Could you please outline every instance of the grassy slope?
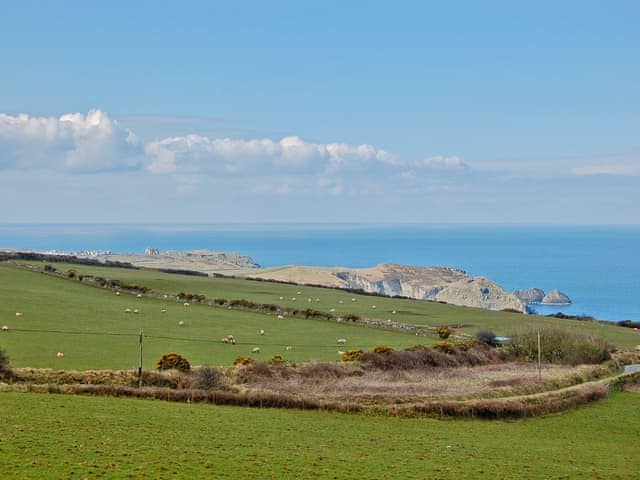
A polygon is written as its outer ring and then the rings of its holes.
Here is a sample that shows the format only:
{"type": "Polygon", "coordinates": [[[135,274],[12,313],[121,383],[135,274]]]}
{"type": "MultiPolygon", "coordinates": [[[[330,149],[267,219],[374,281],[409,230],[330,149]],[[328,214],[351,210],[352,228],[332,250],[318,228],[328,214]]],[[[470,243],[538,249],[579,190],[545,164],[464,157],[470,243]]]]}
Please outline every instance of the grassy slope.
{"type": "Polygon", "coordinates": [[[0,449],[2,453],[3,478],[242,478],[495,479],[538,479],[542,478],[627,479],[637,478],[640,462],[637,452],[640,447],[640,395],[632,393],[614,394],[610,399],[559,415],[517,422],[457,421],[371,417],[323,412],[255,409],[166,403],[158,401],[6,393],[0,395],[0,449]]]}
{"type": "MultiPolygon", "coordinates": [[[[54,277],[0,265],[0,325],[7,324],[12,330],[0,334],[0,346],[7,350],[14,366],[45,367],[72,369],[111,368],[133,368],[137,366],[137,333],[142,329],[146,334],[193,339],[198,341],[150,338],[144,341],[145,366],[150,369],[163,352],[177,351],[185,355],[194,364],[230,364],[237,356],[248,356],[254,344],[261,346],[262,352],[254,357],[267,360],[277,353],[291,360],[326,359],[338,360],[336,339],[342,337],[349,339],[348,347],[370,348],[377,344],[387,344],[400,348],[415,344],[417,339],[412,335],[371,329],[316,320],[293,319],[277,320],[274,315],[255,314],[197,305],[186,308],[176,303],[149,298],[137,299],[131,295],[116,296],[113,292],[54,277]],[[126,333],[130,336],[103,336],[21,332],[19,328],[33,329],[126,333]],[[234,334],[240,343],[234,346],[222,344],[219,340],[225,334],[234,334]],[[126,307],[141,309],[139,315],[123,313],[126,307]],[[65,353],[64,359],[56,359],[57,350],[65,353]],[[285,351],[285,345],[294,345],[293,351],[285,351]],[[261,328],[267,332],[263,338],[258,334],[261,328]],[[15,317],[16,310],[24,313],[23,317],[15,317]],[[184,327],[177,326],[179,320],[186,322],[184,327]],[[164,314],[160,313],[161,307],[169,310],[164,314]]],[[[171,292],[182,288],[167,284],[171,292]]],[[[423,343],[430,341],[421,337],[423,343]]]]}
{"type": "Polygon", "coordinates": [[[201,277],[167,274],[155,271],[122,269],[61,264],[55,266],[61,270],[72,268],[79,272],[123,280],[148,286],[159,292],[176,294],[181,291],[203,294],[210,298],[220,297],[230,299],[242,298],[263,303],[272,303],[301,308],[309,307],[325,311],[335,308],[336,315],[354,313],[363,316],[394,320],[412,324],[438,326],[444,324],[461,323],[471,325],[463,330],[471,334],[485,328],[492,329],[496,334],[505,335],[519,328],[540,324],[565,326],[600,336],[622,347],[631,348],[640,343],[640,331],[589,322],[581,322],[530,315],[523,315],[504,312],[494,312],[478,309],[446,305],[430,302],[358,295],[339,290],[260,282],[237,279],[212,279],[201,277]],[[312,298],[312,303],[307,302],[307,298],[312,298]],[[278,300],[281,295],[285,300],[278,300]],[[314,302],[317,297],[321,302],[314,302]],[[353,303],[350,298],[357,298],[353,303]],[[378,308],[372,309],[373,304],[378,308]]]}

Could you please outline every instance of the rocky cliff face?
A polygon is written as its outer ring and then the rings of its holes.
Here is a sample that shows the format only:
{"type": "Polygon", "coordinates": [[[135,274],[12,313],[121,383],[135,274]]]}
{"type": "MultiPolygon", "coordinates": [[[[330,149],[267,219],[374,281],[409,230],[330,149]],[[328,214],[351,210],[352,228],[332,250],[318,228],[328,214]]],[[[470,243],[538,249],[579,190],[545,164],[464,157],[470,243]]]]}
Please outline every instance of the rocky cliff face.
{"type": "Polygon", "coordinates": [[[459,305],[493,310],[512,309],[525,312],[526,305],[514,295],[507,292],[496,283],[483,277],[471,277],[461,270],[444,267],[419,267],[391,264],[383,264],[376,267],[360,269],[325,268],[313,267],[286,267],[264,270],[257,275],[247,274],[253,277],[301,283],[314,284],[351,289],[360,289],[364,291],[392,296],[403,296],[411,298],[444,302],[459,305]]]}
{"type": "Polygon", "coordinates": [[[517,290],[513,292],[516,297],[524,303],[528,305],[541,303],[545,295],[545,293],[542,289],[538,288],[531,288],[533,289],[521,290],[517,290]]]}
{"type": "Polygon", "coordinates": [[[546,295],[544,297],[540,303],[544,305],[567,305],[572,303],[569,297],[565,294],[556,289],[552,290],[546,295]]]}

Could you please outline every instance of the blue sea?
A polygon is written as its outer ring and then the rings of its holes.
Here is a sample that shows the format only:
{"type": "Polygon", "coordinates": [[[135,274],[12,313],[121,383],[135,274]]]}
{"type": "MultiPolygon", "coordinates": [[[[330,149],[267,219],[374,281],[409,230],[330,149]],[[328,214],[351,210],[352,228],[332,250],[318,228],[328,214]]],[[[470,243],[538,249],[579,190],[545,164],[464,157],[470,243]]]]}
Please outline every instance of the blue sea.
{"type": "Polygon", "coordinates": [[[509,290],[537,287],[547,290],[557,288],[568,294],[573,301],[573,305],[560,307],[536,307],[537,312],[546,314],[561,311],[571,314],[584,314],[607,320],[640,320],[640,226],[547,226],[335,224],[42,224],[0,224],[0,247],[28,248],[42,250],[54,249],[67,251],[100,250],[142,253],[147,246],[166,250],[206,249],[243,252],[264,266],[291,264],[362,267],[391,262],[424,266],[441,265],[460,268],[471,274],[489,277],[509,290]]]}

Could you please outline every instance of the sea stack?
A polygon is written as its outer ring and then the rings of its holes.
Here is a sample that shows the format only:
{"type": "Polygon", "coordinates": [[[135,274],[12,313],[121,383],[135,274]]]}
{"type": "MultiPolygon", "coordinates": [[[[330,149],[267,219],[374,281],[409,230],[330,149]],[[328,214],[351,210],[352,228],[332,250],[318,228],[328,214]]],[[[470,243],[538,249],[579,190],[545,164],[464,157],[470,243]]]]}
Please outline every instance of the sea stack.
{"type": "Polygon", "coordinates": [[[519,299],[519,300],[528,305],[536,304],[540,304],[543,300],[545,296],[545,292],[539,288],[533,288],[525,290],[517,290],[512,293],[519,299]]]}
{"type": "Polygon", "coordinates": [[[567,305],[572,303],[569,297],[565,294],[556,289],[553,289],[542,299],[541,304],[546,305],[567,305]]]}

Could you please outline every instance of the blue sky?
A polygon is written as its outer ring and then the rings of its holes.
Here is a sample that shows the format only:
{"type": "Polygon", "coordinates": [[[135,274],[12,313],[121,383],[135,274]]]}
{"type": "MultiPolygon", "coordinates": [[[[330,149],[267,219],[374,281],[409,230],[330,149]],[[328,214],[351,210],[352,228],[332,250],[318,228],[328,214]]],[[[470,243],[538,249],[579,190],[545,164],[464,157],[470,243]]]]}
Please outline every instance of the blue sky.
{"type": "Polygon", "coordinates": [[[634,1],[588,2],[328,2],[20,2],[2,5],[0,23],[0,202],[12,206],[4,221],[377,221],[526,223],[640,223],[640,61],[640,4],[634,1]]]}

